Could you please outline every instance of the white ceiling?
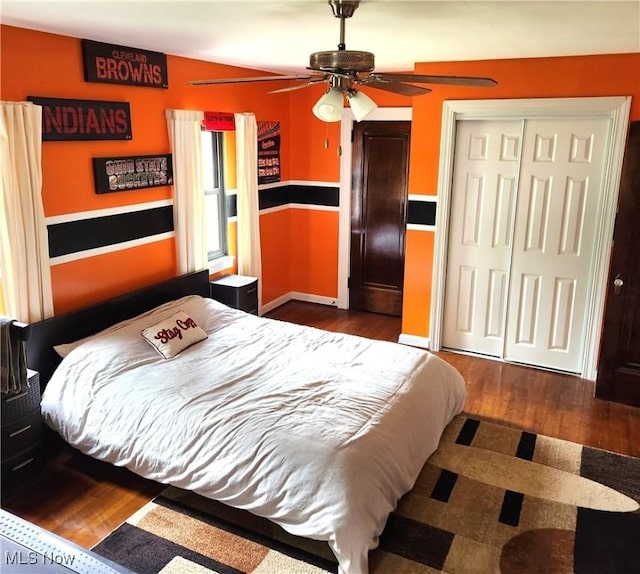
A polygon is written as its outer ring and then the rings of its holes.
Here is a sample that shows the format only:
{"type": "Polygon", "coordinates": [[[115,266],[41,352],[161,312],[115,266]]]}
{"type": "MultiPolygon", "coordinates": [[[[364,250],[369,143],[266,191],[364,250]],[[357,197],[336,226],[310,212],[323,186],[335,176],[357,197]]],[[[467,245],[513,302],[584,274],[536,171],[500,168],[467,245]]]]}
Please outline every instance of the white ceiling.
{"type": "MultiPolygon", "coordinates": [[[[0,0],[0,21],[5,24],[249,68],[280,73],[305,73],[310,52],[336,49],[339,39],[339,20],[334,17],[326,0],[210,0],[206,1],[172,0],[8,1],[0,0]]],[[[346,22],[346,49],[372,51],[376,56],[376,71],[409,71],[418,62],[490,59],[640,52],[640,0],[614,1],[443,1],[363,0],[353,17],[346,22]]]]}

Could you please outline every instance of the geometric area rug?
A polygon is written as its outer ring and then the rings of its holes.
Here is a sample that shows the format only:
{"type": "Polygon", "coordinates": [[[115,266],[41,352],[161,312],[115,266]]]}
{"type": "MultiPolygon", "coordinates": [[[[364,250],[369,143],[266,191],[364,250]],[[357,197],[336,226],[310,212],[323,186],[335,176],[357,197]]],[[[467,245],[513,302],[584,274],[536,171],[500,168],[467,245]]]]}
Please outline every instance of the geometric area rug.
{"type": "MultiPolygon", "coordinates": [[[[633,458],[460,415],[449,424],[436,451],[426,463],[412,490],[399,501],[397,509],[390,515],[377,549],[370,553],[370,572],[374,574],[479,574],[490,573],[515,574],[628,574],[640,572],[640,459],[633,458]]],[[[97,545],[92,550],[141,574],[219,574],[244,573],[267,574],[314,574],[337,571],[336,562],[326,543],[294,537],[266,520],[170,486],[97,545]]]]}

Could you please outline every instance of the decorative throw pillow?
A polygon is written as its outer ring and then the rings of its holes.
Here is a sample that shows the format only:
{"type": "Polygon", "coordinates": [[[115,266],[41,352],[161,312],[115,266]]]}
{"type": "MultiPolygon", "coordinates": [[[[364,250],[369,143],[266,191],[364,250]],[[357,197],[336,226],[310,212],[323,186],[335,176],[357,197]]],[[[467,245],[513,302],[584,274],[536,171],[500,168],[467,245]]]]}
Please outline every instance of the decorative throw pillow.
{"type": "Polygon", "coordinates": [[[207,333],[197,325],[195,321],[184,311],[179,311],[170,317],[142,331],[142,336],[166,359],[172,358],[188,347],[207,338],[207,333]]]}

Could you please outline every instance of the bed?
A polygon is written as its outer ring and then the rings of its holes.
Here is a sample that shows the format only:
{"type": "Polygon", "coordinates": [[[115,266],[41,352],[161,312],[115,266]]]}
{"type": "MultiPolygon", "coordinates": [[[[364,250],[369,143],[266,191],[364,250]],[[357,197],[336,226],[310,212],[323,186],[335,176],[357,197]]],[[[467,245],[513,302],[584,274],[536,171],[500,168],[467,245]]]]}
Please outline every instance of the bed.
{"type": "Polygon", "coordinates": [[[43,418],[65,441],[89,456],[127,468],[147,478],[183,488],[272,520],[293,534],[327,541],[337,558],[340,572],[350,574],[367,572],[369,550],[376,546],[387,518],[401,496],[410,489],[428,457],[436,449],[443,429],[463,407],[465,383],[455,369],[434,355],[418,349],[261,318],[228,307],[207,297],[208,279],[206,272],[175,279],[153,288],[65,316],[30,325],[27,346],[29,366],[44,373],[43,418]]]}

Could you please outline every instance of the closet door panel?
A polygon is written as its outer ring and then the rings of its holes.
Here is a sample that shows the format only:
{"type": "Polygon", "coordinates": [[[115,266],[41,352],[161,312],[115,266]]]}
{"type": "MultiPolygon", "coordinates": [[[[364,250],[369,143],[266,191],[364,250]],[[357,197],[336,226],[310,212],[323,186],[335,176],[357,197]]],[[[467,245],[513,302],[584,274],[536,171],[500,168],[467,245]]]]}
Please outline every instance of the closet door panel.
{"type": "Polygon", "coordinates": [[[513,231],[513,224],[522,128],[522,121],[473,121],[459,121],[457,127],[449,239],[443,332],[443,347],[480,353],[497,357],[502,356],[508,283],[508,273],[513,231]]]}
{"type": "Polygon", "coordinates": [[[594,234],[603,176],[603,164],[609,120],[572,118],[564,120],[527,120],[524,131],[520,180],[517,197],[504,355],[504,359],[573,372],[581,372],[585,335],[585,315],[594,246],[594,234]]]}

